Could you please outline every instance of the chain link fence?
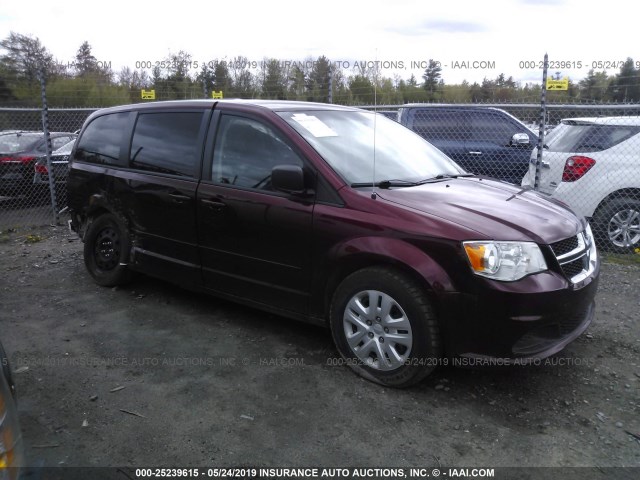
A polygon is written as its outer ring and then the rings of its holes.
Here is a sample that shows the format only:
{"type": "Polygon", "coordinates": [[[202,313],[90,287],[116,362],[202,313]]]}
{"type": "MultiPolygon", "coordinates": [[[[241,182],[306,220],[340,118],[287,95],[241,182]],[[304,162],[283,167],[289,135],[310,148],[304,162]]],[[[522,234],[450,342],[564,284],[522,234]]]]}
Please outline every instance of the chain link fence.
{"type": "Polygon", "coordinates": [[[544,121],[540,123],[540,105],[532,104],[511,105],[445,104],[409,104],[396,108],[392,106],[381,107],[379,111],[391,118],[395,111],[397,121],[408,127],[439,148],[469,172],[536,189],[567,204],[577,213],[591,219],[592,229],[602,249],[619,253],[640,252],[640,105],[548,105],[544,121]],[[544,132],[541,160],[537,168],[537,149],[540,132],[544,132]]]}
{"type": "MultiPolygon", "coordinates": [[[[540,131],[540,104],[407,104],[375,106],[377,112],[400,122],[442,150],[469,172],[496,178],[519,185],[531,187],[566,203],[577,213],[590,218],[594,233],[603,249],[616,252],[640,252],[640,224],[640,105],[548,105],[544,122],[544,144],[536,182],[536,162],[538,139],[540,131]]],[[[0,230],[20,226],[65,222],[67,160],[73,140],[84,121],[94,109],[50,109],[48,118],[53,153],[48,164],[40,109],[0,108],[0,230]]]]}
{"type": "Polygon", "coordinates": [[[52,154],[48,161],[46,139],[43,131],[42,110],[34,108],[0,108],[0,231],[21,226],[56,224],[64,222],[66,202],[66,173],[69,153],[77,134],[87,116],[96,109],[57,109],[49,110],[48,120],[52,154]],[[51,183],[49,177],[52,173],[51,183]]]}

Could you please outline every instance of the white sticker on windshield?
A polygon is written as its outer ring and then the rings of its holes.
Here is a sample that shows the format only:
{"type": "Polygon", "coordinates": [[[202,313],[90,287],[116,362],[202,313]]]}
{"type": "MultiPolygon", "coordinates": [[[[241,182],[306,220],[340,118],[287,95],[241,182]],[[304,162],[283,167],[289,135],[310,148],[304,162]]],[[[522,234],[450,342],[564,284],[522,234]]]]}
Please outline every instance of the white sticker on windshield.
{"type": "Polygon", "coordinates": [[[310,115],[302,114],[293,114],[292,119],[298,123],[307,130],[315,137],[323,137],[338,136],[338,134],[334,131],[327,125],[318,118],[314,116],[310,115]]]}

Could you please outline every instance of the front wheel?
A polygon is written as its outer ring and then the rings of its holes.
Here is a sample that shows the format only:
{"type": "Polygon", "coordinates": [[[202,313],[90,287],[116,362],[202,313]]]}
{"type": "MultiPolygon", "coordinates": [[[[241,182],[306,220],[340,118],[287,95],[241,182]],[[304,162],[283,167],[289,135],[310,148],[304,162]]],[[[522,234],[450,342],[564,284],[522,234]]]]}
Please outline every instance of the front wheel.
{"type": "Polygon", "coordinates": [[[595,216],[595,232],[604,248],[613,252],[626,253],[640,247],[640,200],[633,198],[625,197],[610,199],[600,208],[595,216]]]}
{"type": "Polygon", "coordinates": [[[421,381],[438,366],[442,353],[438,324],[431,305],[422,289],[406,275],[386,267],[371,267],[354,272],[340,284],[334,295],[330,310],[330,324],[333,337],[338,350],[344,360],[357,374],[374,382],[390,387],[406,387],[421,381]]]}
{"type": "Polygon", "coordinates": [[[94,220],[88,227],[84,240],[84,261],[88,271],[96,283],[103,286],[114,286],[123,284],[129,281],[131,274],[127,264],[130,246],[130,241],[126,228],[117,217],[111,214],[103,214],[94,220]]]}

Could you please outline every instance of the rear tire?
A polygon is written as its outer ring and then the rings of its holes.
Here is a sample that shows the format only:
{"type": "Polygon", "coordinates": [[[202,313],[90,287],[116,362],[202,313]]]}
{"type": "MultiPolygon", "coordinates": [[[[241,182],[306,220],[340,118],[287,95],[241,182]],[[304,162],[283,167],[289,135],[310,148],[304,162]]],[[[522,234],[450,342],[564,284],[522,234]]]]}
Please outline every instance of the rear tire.
{"type": "Polygon", "coordinates": [[[334,294],[330,309],[330,323],[333,339],[344,362],[359,375],[369,380],[386,386],[402,388],[418,383],[435,370],[440,363],[442,350],[438,323],[432,308],[422,288],[406,275],[386,267],[372,267],[360,270],[350,275],[339,285],[334,294]]]}
{"type": "Polygon", "coordinates": [[[628,197],[621,197],[608,200],[599,208],[594,217],[595,228],[594,233],[603,249],[614,252],[621,253],[629,253],[640,247],[640,199],[628,197]]]}
{"type": "Polygon", "coordinates": [[[104,286],[117,286],[128,282],[131,278],[131,273],[127,265],[131,243],[127,229],[117,217],[111,214],[103,214],[91,222],[87,229],[84,239],[84,259],[87,270],[97,284],[104,286]]]}

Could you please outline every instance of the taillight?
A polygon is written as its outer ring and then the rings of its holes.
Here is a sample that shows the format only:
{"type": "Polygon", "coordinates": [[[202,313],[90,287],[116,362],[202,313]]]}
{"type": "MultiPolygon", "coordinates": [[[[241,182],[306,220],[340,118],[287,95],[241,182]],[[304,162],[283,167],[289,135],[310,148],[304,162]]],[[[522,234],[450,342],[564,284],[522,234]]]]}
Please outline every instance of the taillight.
{"type": "Polygon", "coordinates": [[[562,182],[572,182],[578,180],[583,176],[595,165],[596,161],[590,157],[580,156],[573,156],[566,159],[564,170],[562,176],[562,182]]]}
{"type": "Polygon", "coordinates": [[[46,165],[40,164],[39,163],[35,165],[35,173],[44,174],[48,174],[48,170],[46,165]]]}

